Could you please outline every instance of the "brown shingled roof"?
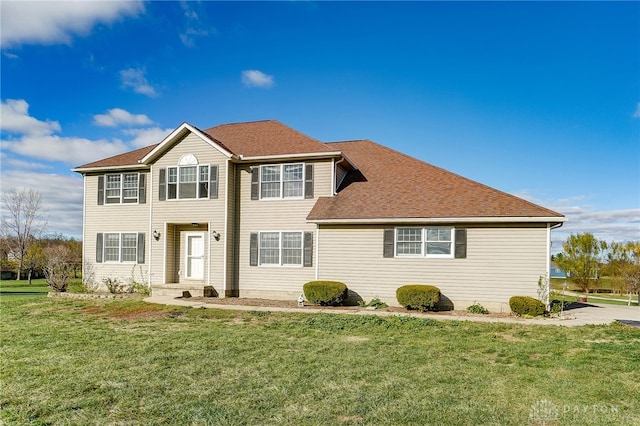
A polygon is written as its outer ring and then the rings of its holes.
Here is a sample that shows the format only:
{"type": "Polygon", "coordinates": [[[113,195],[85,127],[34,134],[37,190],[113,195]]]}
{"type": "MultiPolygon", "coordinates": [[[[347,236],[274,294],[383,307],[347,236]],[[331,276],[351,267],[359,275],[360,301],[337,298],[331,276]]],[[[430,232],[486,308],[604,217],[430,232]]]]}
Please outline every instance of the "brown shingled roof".
{"type": "Polygon", "coordinates": [[[139,165],[139,161],[147,154],[155,148],[159,144],[155,144],[150,146],[145,147],[107,158],[93,162],[77,167],[76,170],[98,168],[117,167],[132,166],[139,165]]]}
{"type": "Polygon", "coordinates": [[[432,218],[519,217],[553,217],[564,218],[561,214],[426,163],[370,141],[358,141],[327,143],[328,148],[345,153],[358,169],[348,175],[337,196],[320,198],[308,216],[308,220],[354,219],[359,220],[373,219],[432,218]]]}
{"type": "Polygon", "coordinates": [[[261,121],[220,125],[203,131],[213,138],[234,154],[247,157],[260,156],[287,155],[326,152],[331,152],[326,145],[315,139],[301,133],[275,120],[261,121]]]}

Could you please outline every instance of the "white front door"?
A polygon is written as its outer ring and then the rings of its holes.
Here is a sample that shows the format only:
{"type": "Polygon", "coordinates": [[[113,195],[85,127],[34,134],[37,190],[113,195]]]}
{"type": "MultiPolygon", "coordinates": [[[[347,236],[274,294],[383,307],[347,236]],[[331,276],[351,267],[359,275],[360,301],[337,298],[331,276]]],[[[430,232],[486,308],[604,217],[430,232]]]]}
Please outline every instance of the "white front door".
{"type": "Polygon", "coordinates": [[[186,279],[204,279],[204,244],[205,234],[202,232],[190,232],[185,234],[186,240],[186,279]]]}

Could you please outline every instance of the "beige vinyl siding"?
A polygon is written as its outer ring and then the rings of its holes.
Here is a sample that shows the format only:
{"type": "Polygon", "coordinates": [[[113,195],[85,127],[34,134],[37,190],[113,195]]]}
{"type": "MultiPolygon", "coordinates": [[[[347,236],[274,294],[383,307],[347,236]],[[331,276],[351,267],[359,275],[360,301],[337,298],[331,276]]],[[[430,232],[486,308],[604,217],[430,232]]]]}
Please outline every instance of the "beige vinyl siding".
{"type": "Polygon", "coordinates": [[[398,287],[407,284],[430,284],[439,287],[443,295],[452,301],[456,309],[462,309],[476,301],[496,309],[498,303],[503,309],[512,295],[524,295],[537,297],[537,283],[540,276],[545,274],[547,269],[547,229],[545,225],[531,226],[491,226],[479,227],[467,227],[467,259],[435,258],[383,258],[383,229],[392,227],[375,226],[337,227],[321,226],[319,234],[319,279],[338,280],[344,283],[366,301],[376,297],[390,304],[397,304],[395,292],[398,287]]]}
{"type": "Polygon", "coordinates": [[[316,224],[306,223],[306,217],[319,197],[331,195],[332,180],[331,175],[332,163],[330,159],[323,161],[314,161],[314,199],[279,200],[251,200],[251,168],[245,165],[238,167],[237,181],[240,185],[239,204],[240,223],[238,230],[238,282],[240,297],[296,298],[301,293],[303,284],[315,278],[316,224]],[[249,266],[250,233],[267,231],[292,231],[313,232],[314,265],[310,267],[274,266],[249,266]]]}
{"type": "Polygon", "coordinates": [[[183,233],[191,231],[206,231],[205,246],[205,275],[203,284],[213,285],[220,293],[224,284],[225,214],[225,206],[227,194],[227,179],[226,174],[228,158],[206,141],[193,134],[189,134],[175,144],[152,165],[153,181],[151,192],[153,208],[151,229],[157,229],[162,235],[158,242],[154,241],[151,278],[153,283],[163,284],[163,280],[169,283],[183,280],[176,275],[178,270],[184,273],[183,233]],[[159,169],[177,166],[181,157],[186,154],[195,155],[199,165],[216,165],[218,169],[218,199],[188,199],[159,201],[159,169]],[[211,235],[214,230],[221,234],[220,241],[216,241],[211,235]],[[199,227],[191,227],[191,223],[198,223],[199,227]]]}
{"type": "MultiPolygon", "coordinates": [[[[152,238],[148,233],[149,201],[150,191],[147,184],[146,193],[147,202],[143,204],[110,204],[98,205],[97,199],[98,193],[98,177],[105,174],[93,174],[84,176],[85,184],[85,195],[84,199],[85,215],[83,245],[85,276],[92,275],[95,284],[102,284],[104,278],[117,278],[124,284],[128,283],[134,271],[135,263],[96,263],[96,238],[98,233],[127,232],[146,233],[145,250],[145,263],[142,267],[142,273],[139,267],[135,267],[135,280],[141,282],[147,278],[149,255],[148,247],[152,238]]],[[[147,182],[149,178],[147,173],[147,182]]]]}

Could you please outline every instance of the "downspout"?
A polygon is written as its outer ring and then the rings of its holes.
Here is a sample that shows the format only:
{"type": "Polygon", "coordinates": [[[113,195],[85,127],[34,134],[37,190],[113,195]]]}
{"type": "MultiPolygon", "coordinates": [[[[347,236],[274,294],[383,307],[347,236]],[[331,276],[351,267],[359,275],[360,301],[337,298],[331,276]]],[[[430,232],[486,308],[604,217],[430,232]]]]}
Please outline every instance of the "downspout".
{"type": "Polygon", "coordinates": [[[319,226],[320,225],[316,224],[316,238],[315,263],[316,267],[315,268],[315,280],[317,281],[319,278],[319,257],[320,259],[319,253],[320,249],[319,232],[319,226]]]}
{"type": "MultiPolygon", "coordinates": [[[[229,199],[228,191],[229,185],[228,186],[229,172],[229,164],[230,162],[228,158],[226,162],[225,173],[225,178],[224,197],[220,197],[220,189],[218,192],[218,199],[222,198],[224,201],[224,214],[223,237],[223,287],[222,292],[226,297],[227,289],[227,269],[228,243],[229,239],[228,232],[228,221],[229,199]]],[[[218,176],[218,182],[220,179],[218,176]]]]}
{"type": "Polygon", "coordinates": [[[83,174],[83,203],[82,234],[82,279],[84,284],[85,270],[85,261],[86,239],[86,181],[86,176],[87,175],[83,174]]]}

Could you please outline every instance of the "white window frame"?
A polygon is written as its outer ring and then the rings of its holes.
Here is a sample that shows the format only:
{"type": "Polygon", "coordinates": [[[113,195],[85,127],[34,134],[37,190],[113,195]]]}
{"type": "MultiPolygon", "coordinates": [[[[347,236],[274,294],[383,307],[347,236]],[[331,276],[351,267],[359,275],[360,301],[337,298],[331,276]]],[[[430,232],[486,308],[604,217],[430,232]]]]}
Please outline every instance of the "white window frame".
{"type": "Polygon", "coordinates": [[[408,258],[454,258],[455,254],[455,227],[445,226],[428,226],[424,227],[410,226],[405,227],[395,227],[394,244],[395,257],[408,258]],[[403,242],[418,243],[418,240],[405,240],[399,241],[399,231],[405,229],[420,229],[420,253],[400,254],[398,248],[398,244],[403,242]],[[431,242],[445,242],[450,244],[450,253],[446,254],[427,254],[427,245],[431,242]],[[448,230],[450,233],[450,240],[428,240],[428,230],[448,230]]]}
{"type": "Polygon", "coordinates": [[[103,235],[102,247],[103,259],[103,263],[110,263],[114,264],[118,263],[135,264],[137,263],[138,250],[139,250],[138,244],[139,238],[138,239],[139,232],[104,232],[103,235]],[[107,247],[107,241],[110,235],[118,235],[118,260],[108,260],[108,255],[107,248],[111,249],[114,247],[107,247]],[[135,240],[135,244],[133,256],[129,256],[134,260],[123,260],[123,253],[124,249],[129,249],[133,247],[124,247],[123,245],[124,235],[134,235],[135,240]]]}
{"type": "Polygon", "coordinates": [[[105,175],[104,180],[104,205],[125,204],[139,204],[139,195],[140,173],[110,173],[105,175]],[[126,176],[135,176],[135,187],[125,187],[126,176]],[[110,178],[115,178],[116,176],[119,180],[118,184],[118,188],[109,188],[109,182],[110,178]],[[135,197],[125,197],[125,191],[131,191],[135,191],[135,197]],[[117,196],[108,196],[110,190],[119,192],[117,196]],[[112,201],[117,200],[119,201],[112,201]]]}
{"type": "Polygon", "coordinates": [[[205,200],[209,199],[211,190],[210,186],[211,166],[207,164],[191,164],[187,165],[180,165],[167,167],[167,183],[166,200],[205,200]],[[195,168],[195,182],[181,182],[181,170],[188,168],[195,168]],[[191,183],[195,184],[195,197],[181,197],[181,184],[186,184],[191,183]],[[172,197],[172,193],[170,190],[170,185],[175,185],[175,197],[172,197]],[[206,170],[207,181],[201,179],[203,175],[203,170],[206,170]],[[172,176],[172,170],[175,174],[172,176]],[[172,177],[176,180],[172,181],[172,177]]]}
{"type": "Polygon", "coordinates": [[[260,166],[259,175],[259,200],[274,200],[291,199],[295,200],[304,199],[305,195],[305,186],[306,172],[305,163],[285,163],[281,164],[268,164],[260,166]],[[263,181],[263,170],[266,168],[273,168],[278,166],[279,170],[279,179],[276,181],[263,181]],[[301,170],[301,179],[291,180],[285,180],[285,167],[298,166],[301,170]],[[285,183],[298,182],[301,188],[300,195],[289,196],[285,195],[285,183]],[[263,196],[263,185],[268,183],[273,184],[278,183],[278,196],[263,196]]]}
{"type": "MultiPolygon", "coordinates": [[[[304,231],[262,231],[258,233],[258,265],[265,267],[303,267],[304,259],[304,231]],[[263,262],[263,234],[278,234],[278,262],[268,263],[263,262]],[[299,237],[299,248],[285,248],[284,245],[285,242],[283,238],[285,234],[297,234],[299,237]],[[283,254],[285,249],[290,250],[299,250],[299,263],[284,263],[283,254]]],[[[275,248],[268,248],[271,250],[275,250],[275,248]]]]}

